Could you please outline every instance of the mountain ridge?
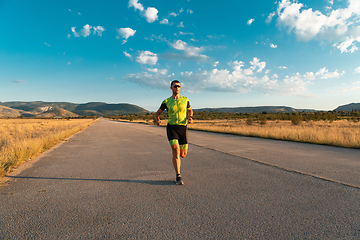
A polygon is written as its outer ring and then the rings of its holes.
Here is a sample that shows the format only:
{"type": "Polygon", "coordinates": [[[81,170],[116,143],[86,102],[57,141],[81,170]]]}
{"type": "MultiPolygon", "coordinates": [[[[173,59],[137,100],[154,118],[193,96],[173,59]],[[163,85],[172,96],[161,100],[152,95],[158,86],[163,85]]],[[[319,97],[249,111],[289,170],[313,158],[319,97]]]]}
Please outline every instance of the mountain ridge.
{"type": "Polygon", "coordinates": [[[350,104],[342,105],[340,106],[333,110],[336,111],[349,111],[360,110],[360,103],[348,103],[350,104]]]}
{"type": "Polygon", "coordinates": [[[25,117],[40,117],[38,118],[47,117],[54,117],[61,118],[70,117],[99,116],[103,116],[125,114],[148,113],[149,111],[143,108],[136,105],[126,103],[110,104],[103,102],[91,102],[83,104],[79,104],[68,102],[53,102],[33,101],[29,102],[15,101],[10,102],[1,102],[0,105],[3,108],[0,108],[0,117],[18,117],[22,115],[25,117]]]}
{"type": "Polygon", "coordinates": [[[233,107],[213,108],[208,108],[194,109],[194,111],[200,111],[219,112],[223,112],[244,113],[250,113],[269,112],[273,113],[294,112],[303,112],[301,111],[310,112],[314,112],[317,110],[309,109],[296,109],[291,107],[283,106],[256,106],[254,107],[233,107]]]}
{"type": "MultiPolygon", "coordinates": [[[[29,102],[15,101],[9,102],[0,102],[0,118],[11,118],[18,117],[22,115],[25,117],[34,117],[45,118],[50,117],[57,118],[93,116],[112,116],[122,114],[132,114],[149,113],[151,112],[139,106],[133,104],[125,103],[88,102],[80,104],[68,102],[53,102],[33,101],[29,102]]],[[[247,113],[259,113],[263,112],[276,113],[283,113],[287,112],[291,113],[302,112],[315,112],[319,110],[311,109],[300,109],[284,106],[255,106],[251,107],[233,107],[211,108],[192,109],[195,111],[222,112],[247,113]]],[[[349,104],[341,105],[332,111],[349,111],[360,110],[360,103],[350,103],[349,104]]]]}

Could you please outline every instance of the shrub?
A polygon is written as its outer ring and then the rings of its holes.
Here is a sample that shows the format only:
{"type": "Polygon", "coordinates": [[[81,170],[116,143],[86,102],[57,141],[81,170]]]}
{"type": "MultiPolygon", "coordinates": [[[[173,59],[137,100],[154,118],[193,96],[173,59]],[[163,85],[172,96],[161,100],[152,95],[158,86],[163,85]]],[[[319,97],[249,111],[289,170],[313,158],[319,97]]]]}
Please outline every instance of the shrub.
{"type": "Polygon", "coordinates": [[[262,116],[259,118],[260,122],[261,125],[265,125],[267,122],[267,118],[264,116],[262,116]]]}
{"type": "Polygon", "coordinates": [[[300,125],[302,121],[302,120],[301,116],[295,116],[291,118],[291,121],[293,125],[300,125]]]}
{"type": "Polygon", "coordinates": [[[253,123],[253,119],[252,118],[248,118],[246,121],[247,126],[248,125],[252,125],[253,123]]]}
{"type": "Polygon", "coordinates": [[[352,116],[351,120],[356,123],[357,122],[359,122],[359,118],[357,118],[354,116],[352,116]]]}

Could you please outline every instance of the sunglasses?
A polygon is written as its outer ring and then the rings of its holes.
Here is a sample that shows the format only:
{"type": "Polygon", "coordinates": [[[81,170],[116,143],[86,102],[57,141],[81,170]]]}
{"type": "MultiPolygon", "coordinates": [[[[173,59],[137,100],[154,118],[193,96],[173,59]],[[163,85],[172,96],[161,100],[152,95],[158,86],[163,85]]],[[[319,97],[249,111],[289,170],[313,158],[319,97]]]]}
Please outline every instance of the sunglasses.
{"type": "Polygon", "coordinates": [[[181,88],[181,86],[179,85],[173,85],[174,88],[181,88]]]}

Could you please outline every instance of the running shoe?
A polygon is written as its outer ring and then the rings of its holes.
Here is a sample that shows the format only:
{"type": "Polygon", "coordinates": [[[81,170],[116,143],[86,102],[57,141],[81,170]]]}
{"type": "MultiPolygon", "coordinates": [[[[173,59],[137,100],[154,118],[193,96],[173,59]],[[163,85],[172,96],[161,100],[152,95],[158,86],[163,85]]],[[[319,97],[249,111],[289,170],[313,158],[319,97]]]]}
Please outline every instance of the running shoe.
{"type": "Polygon", "coordinates": [[[176,178],[176,182],[175,180],[176,185],[183,185],[184,184],[182,180],[181,176],[177,176],[176,178]]]}

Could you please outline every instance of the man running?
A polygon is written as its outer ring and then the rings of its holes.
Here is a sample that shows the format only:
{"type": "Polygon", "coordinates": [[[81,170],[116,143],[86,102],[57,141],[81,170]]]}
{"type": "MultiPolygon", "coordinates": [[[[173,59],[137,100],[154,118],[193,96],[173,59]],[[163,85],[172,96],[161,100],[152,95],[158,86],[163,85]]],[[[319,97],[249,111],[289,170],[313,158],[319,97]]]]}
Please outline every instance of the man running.
{"type": "Polygon", "coordinates": [[[164,110],[168,111],[167,136],[171,146],[173,154],[172,160],[176,174],[176,179],[175,183],[178,185],[182,185],[183,183],[180,173],[180,169],[181,163],[180,157],[185,158],[187,154],[188,149],[187,134],[187,113],[188,115],[188,123],[191,124],[193,123],[193,112],[190,106],[190,103],[187,97],[180,96],[181,83],[177,80],[171,81],[172,96],[164,100],[155,115],[155,119],[158,126],[161,124],[160,115],[164,110]]]}

